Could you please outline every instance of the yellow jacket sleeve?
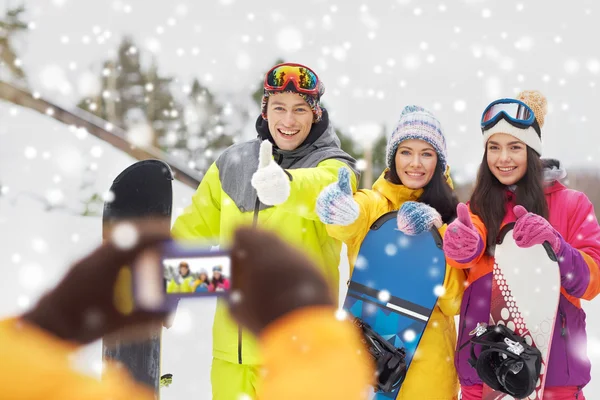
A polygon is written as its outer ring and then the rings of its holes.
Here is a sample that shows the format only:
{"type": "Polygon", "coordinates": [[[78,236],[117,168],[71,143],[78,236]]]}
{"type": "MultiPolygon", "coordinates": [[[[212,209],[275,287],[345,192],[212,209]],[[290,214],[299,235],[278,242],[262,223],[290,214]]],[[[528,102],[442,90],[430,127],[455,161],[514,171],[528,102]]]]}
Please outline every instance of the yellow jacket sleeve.
{"type": "Polygon", "coordinates": [[[271,324],[260,337],[260,343],[264,360],[264,373],[258,396],[261,400],[285,399],[290,400],[327,400],[336,398],[348,400],[365,399],[365,394],[374,379],[374,363],[360,340],[358,330],[348,321],[338,321],[334,315],[335,309],[331,307],[312,307],[290,313],[271,324]]]}
{"type": "MultiPolygon", "coordinates": [[[[291,176],[290,189],[290,194],[287,200],[283,203],[277,206],[281,209],[307,219],[311,220],[320,221],[316,211],[316,201],[321,191],[328,185],[337,181],[339,169],[343,167],[350,169],[347,165],[341,161],[334,159],[328,159],[319,163],[316,167],[310,168],[287,169],[286,172],[291,176]]],[[[351,183],[353,192],[357,189],[357,181],[355,173],[351,173],[351,183]]]]}
{"type": "MultiPolygon", "coordinates": [[[[453,268],[447,263],[444,284],[444,291],[442,295],[438,297],[438,301],[437,304],[444,315],[452,317],[458,315],[459,315],[462,298],[465,288],[465,284],[467,279],[465,270],[456,268],[453,268]]],[[[440,234],[443,237],[448,225],[444,224],[439,230],[440,234]]]]}
{"type": "Polygon", "coordinates": [[[174,279],[170,279],[167,285],[167,293],[179,293],[179,286],[174,279]]]}
{"type": "Polygon", "coordinates": [[[219,239],[220,231],[221,195],[221,186],[218,168],[214,162],[209,168],[201,182],[196,192],[192,197],[192,202],[175,221],[171,232],[173,237],[179,239],[202,238],[206,239],[212,244],[217,244],[219,239]]]}
{"type": "Polygon", "coordinates": [[[0,387],[2,387],[2,398],[14,400],[77,400],[81,399],[96,400],[112,399],[117,400],[154,400],[154,393],[147,388],[134,382],[123,368],[118,368],[115,363],[106,363],[102,380],[79,371],[73,363],[72,355],[78,349],[74,344],[57,339],[17,318],[0,321],[0,387]]]}

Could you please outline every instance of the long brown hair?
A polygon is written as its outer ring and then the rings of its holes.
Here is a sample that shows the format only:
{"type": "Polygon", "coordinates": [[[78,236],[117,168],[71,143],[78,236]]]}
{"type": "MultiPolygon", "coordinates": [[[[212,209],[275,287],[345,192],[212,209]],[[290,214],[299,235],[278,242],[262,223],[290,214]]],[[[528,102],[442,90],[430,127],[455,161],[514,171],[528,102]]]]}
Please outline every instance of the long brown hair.
{"type": "MultiPolygon", "coordinates": [[[[449,223],[456,218],[456,210],[458,202],[457,196],[448,184],[440,163],[437,161],[435,170],[430,181],[423,188],[423,193],[417,201],[427,204],[435,209],[441,215],[443,223],[449,223]]],[[[394,184],[399,185],[403,185],[399,177],[394,162],[391,167],[385,174],[385,179],[394,184]]]]}
{"type": "MultiPolygon", "coordinates": [[[[488,166],[487,159],[487,148],[486,148],[478,173],[475,187],[470,200],[470,208],[473,213],[481,218],[487,230],[487,248],[489,249],[495,246],[501,225],[505,215],[506,187],[493,175],[488,166]]],[[[517,184],[515,192],[516,204],[521,205],[531,212],[548,219],[548,207],[544,193],[542,163],[538,154],[527,145],[527,166],[526,173],[517,184]]]]}

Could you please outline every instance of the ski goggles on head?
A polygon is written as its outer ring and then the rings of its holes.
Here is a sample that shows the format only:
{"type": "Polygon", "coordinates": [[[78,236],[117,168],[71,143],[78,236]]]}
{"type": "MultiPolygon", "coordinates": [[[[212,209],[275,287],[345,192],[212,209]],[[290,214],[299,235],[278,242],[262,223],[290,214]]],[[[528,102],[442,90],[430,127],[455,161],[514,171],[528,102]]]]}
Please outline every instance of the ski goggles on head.
{"type": "Polygon", "coordinates": [[[319,96],[319,80],[317,75],[309,68],[300,64],[286,63],[277,65],[274,67],[266,74],[264,82],[264,89],[268,91],[283,91],[291,81],[293,83],[297,92],[314,96],[319,96]]]}
{"type": "Polygon", "coordinates": [[[531,108],[521,101],[514,99],[501,99],[493,102],[484,110],[481,120],[481,128],[483,130],[496,124],[501,118],[505,118],[510,123],[519,127],[526,128],[535,125],[535,116],[531,108]]]}

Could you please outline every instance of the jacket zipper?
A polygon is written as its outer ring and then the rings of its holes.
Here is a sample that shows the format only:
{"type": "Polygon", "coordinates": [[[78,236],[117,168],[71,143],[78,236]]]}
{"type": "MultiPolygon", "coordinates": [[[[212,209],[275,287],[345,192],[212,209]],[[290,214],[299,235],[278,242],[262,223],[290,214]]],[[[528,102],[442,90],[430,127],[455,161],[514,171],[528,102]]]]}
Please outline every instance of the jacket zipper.
{"type": "MultiPolygon", "coordinates": [[[[242,349],[242,341],[243,333],[242,326],[238,324],[238,364],[243,364],[242,349]]],[[[260,208],[260,201],[257,195],[254,208],[253,222],[252,226],[255,228],[258,222],[258,216],[260,208]]],[[[279,166],[283,158],[283,156],[279,154],[279,159],[276,161],[279,166]]]]}
{"type": "MultiPolygon", "coordinates": [[[[469,292],[469,297],[467,303],[465,307],[465,311],[464,316],[465,316],[464,321],[462,321],[461,327],[458,338],[457,343],[458,346],[463,346],[464,343],[458,342],[461,340],[464,342],[464,333],[466,326],[466,317],[468,314],[468,310],[470,303],[471,292],[470,294],[469,292]]],[[[459,365],[460,355],[461,350],[462,352],[462,348],[457,352],[456,357],[456,364],[459,365]]]]}
{"type": "Polygon", "coordinates": [[[561,308],[559,307],[558,312],[559,310],[559,314],[561,321],[561,337],[563,337],[565,342],[565,350],[566,354],[565,363],[567,374],[570,378],[569,357],[569,355],[567,349],[568,336],[567,323],[566,317],[561,308]]]}

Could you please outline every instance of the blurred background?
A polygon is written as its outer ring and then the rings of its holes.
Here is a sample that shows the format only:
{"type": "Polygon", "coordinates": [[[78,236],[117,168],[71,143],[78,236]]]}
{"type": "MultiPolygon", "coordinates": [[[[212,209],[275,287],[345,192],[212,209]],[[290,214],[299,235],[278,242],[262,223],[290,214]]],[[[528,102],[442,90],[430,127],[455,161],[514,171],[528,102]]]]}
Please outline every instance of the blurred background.
{"type": "MultiPolygon", "coordinates": [[[[552,5],[545,1],[437,0],[385,0],[376,2],[308,0],[292,3],[231,0],[196,2],[185,0],[147,2],[139,0],[66,0],[30,1],[0,0],[0,271],[0,317],[23,311],[60,279],[70,264],[100,242],[102,205],[110,184],[119,172],[139,158],[160,157],[171,163],[179,180],[174,184],[174,219],[188,203],[205,170],[229,144],[255,137],[254,123],[259,114],[262,79],[268,68],[282,61],[300,62],[313,68],[327,87],[322,99],[345,149],[357,159],[363,172],[360,187],[369,187],[384,169],[385,145],[405,104],[426,106],[439,118],[445,130],[452,174],[461,201],[468,199],[483,150],[478,121],[485,106],[494,99],[514,96],[523,89],[540,89],[548,98],[549,110],[543,130],[544,156],[560,159],[568,170],[566,185],[586,193],[598,209],[600,205],[600,149],[593,117],[597,115],[600,56],[592,42],[600,33],[600,10],[593,0],[577,0],[552,5]]],[[[205,300],[182,302],[173,327],[163,334],[163,373],[174,373],[174,384],[163,390],[162,398],[210,398],[209,374],[214,302],[205,300]]],[[[600,394],[600,383],[593,381],[600,361],[600,306],[598,301],[583,304],[588,313],[589,353],[594,366],[586,395],[600,394]]],[[[93,375],[101,370],[100,343],[82,349],[80,367],[93,375]]],[[[349,272],[342,256],[341,296],[349,272]]]]}

